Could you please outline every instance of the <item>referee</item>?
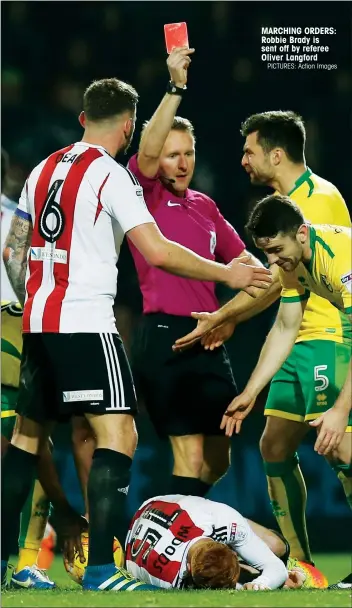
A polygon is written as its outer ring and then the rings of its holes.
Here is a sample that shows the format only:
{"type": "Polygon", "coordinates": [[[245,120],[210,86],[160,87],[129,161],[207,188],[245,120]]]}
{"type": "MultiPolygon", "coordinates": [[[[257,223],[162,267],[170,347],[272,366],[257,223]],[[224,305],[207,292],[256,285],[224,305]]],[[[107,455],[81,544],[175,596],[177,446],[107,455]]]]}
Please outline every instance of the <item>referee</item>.
{"type": "MultiPolygon", "coordinates": [[[[169,437],[174,457],[173,475],[168,491],[177,494],[204,496],[212,485],[225,473],[229,465],[229,441],[219,429],[223,412],[236,394],[236,387],[229,359],[224,347],[213,351],[205,351],[200,345],[185,353],[173,353],[172,346],[176,339],[191,330],[195,326],[190,314],[195,310],[214,311],[218,309],[214,283],[194,281],[170,275],[159,269],[151,267],[129,240],[143,297],[143,318],[134,338],[131,351],[133,372],[139,394],[143,399],[155,429],[160,437],[169,437]]],[[[214,202],[205,194],[189,189],[195,166],[195,139],[192,124],[188,119],[174,116],[186,90],[187,72],[194,49],[178,48],[169,55],[167,64],[171,80],[166,93],[151,120],[144,126],[138,153],[129,160],[129,167],[143,187],[147,206],[165,236],[209,259],[220,259],[225,263],[236,257],[247,254],[244,244],[234,229],[223,217],[214,202]]],[[[254,263],[261,266],[260,262],[254,259],[254,263]]]]}

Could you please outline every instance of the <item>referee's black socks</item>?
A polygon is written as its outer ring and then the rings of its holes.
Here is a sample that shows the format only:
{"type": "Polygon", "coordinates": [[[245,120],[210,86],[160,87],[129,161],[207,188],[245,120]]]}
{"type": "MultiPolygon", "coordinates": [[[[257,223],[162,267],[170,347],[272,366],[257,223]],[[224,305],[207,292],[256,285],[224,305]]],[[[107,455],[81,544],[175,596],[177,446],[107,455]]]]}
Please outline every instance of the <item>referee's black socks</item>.
{"type": "Polygon", "coordinates": [[[37,469],[38,456],[27,452],[10,444],[5,455],[2,459],[1,489],[2,493],[1,516],[1,560],[8,561],[11,550],[13,550],[13,531],[18,528],[21,512],[31,488],[37,469]]]}
{"type": "Polygon", "coordinates": [[[126,455],[109,449],[100,448],[95,450],[88,481],[89,527],[89,544],[88,565],[93,566],[110,564],[114,562],[113,553],[113,541],[115,535],[123,548],[127,530],[126,523],[125,503],[130,479],[130,471],[132,463],[132,459],[126,455]]]}
{"type": "Polygon", "coordinates": [[[172,494],[176,494],[197,496],[204,497],[212,486],[201,480],[197,478],[187,477],[175,475],[172,475],[171,479],[170,492],[172,494]]]}

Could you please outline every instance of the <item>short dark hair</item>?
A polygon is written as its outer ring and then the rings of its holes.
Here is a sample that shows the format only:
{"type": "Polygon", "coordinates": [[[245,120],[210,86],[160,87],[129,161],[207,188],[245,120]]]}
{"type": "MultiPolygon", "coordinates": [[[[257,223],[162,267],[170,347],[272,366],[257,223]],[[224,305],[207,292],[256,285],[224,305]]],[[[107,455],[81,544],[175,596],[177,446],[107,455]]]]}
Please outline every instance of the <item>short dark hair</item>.
{"type": "Polygon", "coordinates": [[[267,238],[273,238],[280,233],[293,235],[297,233],[298,228],[304,223],[304,218],[300,210],[297,206],[288,196],[277,195],[273,194],[264,198],[257,203],[251,213],[245,228],[254,239],[266,237],[267,238]]]}
{"type": "Polygon", "coordinates": [[[108,78],[92,82],[85,92],[83,99],[83,109],[88,120],[95,121],[100,121],[108,119],[121,114],[127,111],[134,113],[138,100],[138,95],[136,90],[130,85],[116,78],[108,78]]]}
{"type": "Polygon", "coordinates": [[[287,156],[292,162],[297,163],[304,162],[304,157],[306,134],[304,123],[302,117],[292,111],[283,111],[282,110],[259,113],[250,116],[241,124],[241,134],[245,137],[254,132],[258,132],[257,138],[258,142],[266,153],[270,152],[274,147],[281,147],[285,151],[287,156]]]}
{"type": "MultiPolygon", "coordinates": [[[[195,140],[194,127],[192,123],[189,119],[187,119],[179,116],[175,116],[171,127],[171,130],[183,131],[188,131],[194,138],[195,140]]],[[[143,124],[141,136],[143,133],[145,129],[149,123],[149,121],[145,121],[143,124]]]]}

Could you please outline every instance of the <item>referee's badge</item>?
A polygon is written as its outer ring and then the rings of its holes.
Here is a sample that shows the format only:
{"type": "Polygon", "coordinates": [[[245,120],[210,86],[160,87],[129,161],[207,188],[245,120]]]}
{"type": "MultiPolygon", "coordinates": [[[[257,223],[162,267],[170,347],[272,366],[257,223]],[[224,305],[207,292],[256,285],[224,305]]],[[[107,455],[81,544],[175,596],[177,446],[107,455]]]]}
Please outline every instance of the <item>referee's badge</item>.
{"type": "Polygon", "coordinates": [[[216,232],[212,231],[210,231],[210,250],[211,254],[214,254],[216,246],[217,241],[216,236],[216,232]]]}

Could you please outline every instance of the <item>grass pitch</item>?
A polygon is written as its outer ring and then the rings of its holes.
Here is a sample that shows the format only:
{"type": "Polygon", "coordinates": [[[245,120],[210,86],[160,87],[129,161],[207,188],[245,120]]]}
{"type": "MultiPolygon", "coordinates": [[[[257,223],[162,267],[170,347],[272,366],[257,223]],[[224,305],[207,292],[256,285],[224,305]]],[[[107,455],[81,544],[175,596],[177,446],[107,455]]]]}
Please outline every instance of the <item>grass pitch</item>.
{"type": "MultiPolygon", "coordinates": [[[[260,592],[212,591],[186,591],[134,592],[84,592],[70,579],[63,566],[61,557],[57,557],[50,571],[50,576],[57,583],[58,589],[51,591],[7,591],[2,594],[2,606],[7,607],[88,607],[144,607],[229,607],[312,607],[331,607],[352,608],[351,592],[343,591],[309,590],[260,592]]],[[[316,556],[316,564],[326,575],[330,583],[335,582],[348,574],[351,570],[351,557],[347,554],[322,554],[316,556]]]]}

